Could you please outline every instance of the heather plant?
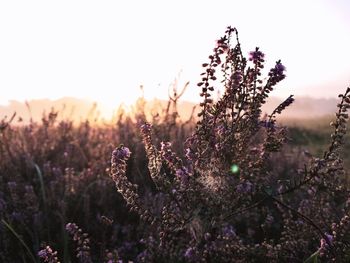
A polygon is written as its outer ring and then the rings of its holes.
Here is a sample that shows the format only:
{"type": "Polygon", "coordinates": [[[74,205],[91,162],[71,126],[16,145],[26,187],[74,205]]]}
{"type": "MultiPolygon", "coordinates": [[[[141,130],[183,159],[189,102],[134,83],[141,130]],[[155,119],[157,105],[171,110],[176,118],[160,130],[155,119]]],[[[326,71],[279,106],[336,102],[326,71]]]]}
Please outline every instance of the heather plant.
{"type": "MultiPolygon", "coordinates": [[[[58,120],[60,113],[54,110],[44,114],[40,124],[32,120],[28,125],[16,125],[15,116],[1,120],[0,139],[0,258],[0,262],[34,262],[39,260],[38,251],[49,246],[57,251],[56,257],[62,262],[73,262],[77,260],[65,227],[68,222],[75,222],[93,237],[90,247],[93,260],[104,258],[114,263],[119,256],[130,259],[138,255],[136,241],[140,239],[139,220],[136,216],[128,213],[121,197],[115,192],[112,180],[108,177],[110,164],[109,157],[114,147],[122,142],[126,143],[134,153],[133,160],[129,162],[128,179],[143,186],[142,191],[147,192],[151,185],[151,181],[143,176],[146,172],[147,162],[138,129],[138,120],[135,116],[119,113],[113,124],[97,124],[87,120],[77,124],[68,119],[58,120]],[[110,218],[114,224],[105,224],[110,218]]],[[[137,114],[147,115],[140,110],[137,114]]],[[[164,118],[161,111],[160,116],[164,118]]]]}
{"type": "Polygon", "coordinates": [[[323,154],[316,157],[290,143],[288,130],[276,121],[277,116],[294,101],[289,97],[269,114],[262,114],[261,108],[270,93],[285,76],[285,66],[278,60],[264,79],[265,54],[258,48],[249,53],[246,59],[242,53],[236,29],[228,28],[203,67],[199,87],[202,100],[199,106],[199,117],[183,120],[178,117],[177,103],[188,84],[181,90],[174,84],[168,104],[157,113],[148,114],[145,109],[146,101],[142,96],[138,101],[132,114],[128,114],[120,107],[112,124],[94,122],[90,118],[77,124],[68,119],[59,120],[60,113],[54,109],[44,115],[40,123],[32,121],[27,125],[15,125],[15,115],[0,122],[0,262],[165,262],[301,262],[305,261],[338,262],[349,262],[349,191],[340,150],[344,142],[350,97],[350,88],[341,96],[335,120],[332,124],[333,132],[329,146],[323,154]],[[225,90],[216,101],[213,95],[220,88],[225,90]]]}
{"type": "Polygon", "coordinates": [[[341,96],[335,123],[331,124],[334,128],[330,145],[321,159],[306,155],[303,166],[299,163],[285,171],[278,170],[275,165],[286,141],[286,129],[277,125],[275,117],[293,102],[293,96],[289,97],[267,116],[262,116],[261,107],[274,87],[285,78],[285,68],[280,60],[271,68],[266,79],[261,78],[265,55],[257,48],[249,54],[249,61],[243,56],[236,29],[229,27],[223,37],[217,41],[213,54],[209,56],[209,62],[203,64],[202,80],[198,84],[201,90],[200,118],[193,133],[185,142],[185,158],[181,158],[173,151],[171,142],[153,143],[151,124],[145,123],[140,127],[147,154],[149,174],[154,184],[151,203],[138,194],[138,185],[130,183],[126,176],[127,166],[131,153],[127,146],[119,146],[112,153],[111,177],[131,210],[136,212],[148,225],[144,241],[144,249],[137,260],[147,262],[162,262],[166,260],[173,262],[301,262],[311,256],[308,260],[335,261],[349,261],[349,238],[345,230],[348,226],[348,191],[339,151],[346,130],[347,110],[350,106],[350,88],[341,96]],[[215,103],[211,96],[218,84],[226,89],[221,97],[215,103]],[[234,36],[236,41],[235,45],[230,44],[234,36]]]}

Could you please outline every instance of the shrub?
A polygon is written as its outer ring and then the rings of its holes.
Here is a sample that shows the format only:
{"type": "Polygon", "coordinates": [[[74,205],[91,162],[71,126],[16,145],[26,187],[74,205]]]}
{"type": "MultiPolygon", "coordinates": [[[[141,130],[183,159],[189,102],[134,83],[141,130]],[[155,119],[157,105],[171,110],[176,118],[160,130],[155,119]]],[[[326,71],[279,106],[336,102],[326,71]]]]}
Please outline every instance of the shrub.
{"type": "Polygon", "coordinates": [[[349,238],[349,196],[339,151],[346,128],[347,110],[350,106],[350,88],[341,96],[335,123],[330,124],[334,127],[331,143],[321,159],[305,155],[305,164],[296,163],[296,167],[284,172],[281,166],[287,166],[288,160],[280,160],[279,155],[286,140],[286,129],[276,124],[276,116],[293,102],[293,96],[288,97],[269,115],[262,118],[261,107],[274,87],[285,78],[285,67],[279,60],[270,70],[266,80],[261,77],[264,64],[264,54],[257,48],[249,54],[248,60],[243,56],[236,29],[229,27],[223,37],[217,41],[213,54],[209,56],[209,62],[203,64],[202,80],[197,84],[201,89],[200,118],[193,134],[185,141],[185,158],[179,158],[171,148],[171,142],[163,142],[159,145],[152,144],[152,126],[148,123],[141,125],[141,131],[147,154],[149,172],[154,185],[151,203],[138,194],[138,186],[130,182],[126,176],[127,162],[131,154],[127,147],[120,146],[113,150],[111,176],[131,211],[137,212],[148,225],[143,241],[144,249],[138,257],[138,261],[153,262],[300,262],[312,255],[311,259],[319,258],[323,261],[350,261],[349,238]],[[215,103],[211,97],[216,85],[224,85],[224,94],[215,103]],[[236,39],[236,44],[232,45],[232,38],[236,39]]]}
{"type": "Polygon", "coordinates": [[[340,152],[346,130],[347,110],[350,106],[350,88],[341,96],[335,121],[331,125],[334,129],[329,146],[321,157],[317,158],[288,144],[287,130],[276,122],[276,117],[293,102],[293,96],[288,97],[269,115],[262,115],[261,108],[269,94],[285,76],[285,66],[278,60],[266,77],[262,78],[265,56],[259,48],[249,53],[248,59],[243,56],[236,29],[229,27],[204,65],[199,84],[201,101],[197,124],[193,117],[184,122],[177,117],[177,101],[183,92],[174,91],[167,106],[160,114],[148,115],[145,111],[145,99],[139,98],[134,116],[128,116],[120,108],[114,124],[93,125],[89,120],[76,126],[69,120],[57,121],[58,112],[53,111],[43,116],[42,123],[32,121],[29,125],[13,126],[15,115],[0,122],[0,262],[127,262],[316,262],[349,262],[349,241],[349,192],[340,152]],[[212,95],[219,86],[225,89],[223,95],[215,101],[212,95]]]}

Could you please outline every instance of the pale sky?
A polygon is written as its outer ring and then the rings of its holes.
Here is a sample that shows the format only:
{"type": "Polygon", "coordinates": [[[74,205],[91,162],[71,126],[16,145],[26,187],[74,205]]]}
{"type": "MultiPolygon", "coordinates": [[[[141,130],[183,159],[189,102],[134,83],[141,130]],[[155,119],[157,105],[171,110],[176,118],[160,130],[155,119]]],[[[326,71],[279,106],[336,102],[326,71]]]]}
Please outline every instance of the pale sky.
{"type": "Polygon", "coordinates": [[[13,99],[22,101],[32,99],[46,98],[55,99],[66,96],[90,99],[111,106],[123,101],[129,103],[139,95],[139,85],[144,85],[146,98],[166,98],[169,86],[176,76],[182,71],[180,83],[192,82],[183,99],[197,101],[199,90],[196,85],[200,78],[201,64],[206,62],[215,44],[215,40],[222,36],[228,25],[238,28],[243,51],[246,55],[257,46],[266,54],[266,68],[272,67],[279,58],[287,68],[287,78],[279,84],[273,95],[286,97],[290,94],[320,97],[335,97],[350,84],[350,1],[346,0],[263,0],[228,0],[202,1],[178,0],[174,1],[160,0],[91,1],[87,0],[31,1],[5,0],[0,2],[0,105],[13,99]]]}

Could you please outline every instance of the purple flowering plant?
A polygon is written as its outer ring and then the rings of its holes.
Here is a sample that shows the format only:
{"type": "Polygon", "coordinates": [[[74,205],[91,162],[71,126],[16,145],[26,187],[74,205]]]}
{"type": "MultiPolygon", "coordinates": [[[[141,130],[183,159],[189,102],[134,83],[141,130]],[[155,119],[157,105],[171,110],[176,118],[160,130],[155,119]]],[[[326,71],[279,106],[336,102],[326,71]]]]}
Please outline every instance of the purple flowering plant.
{"type": "MultiPolygon", "coordinates": [[[[328,235],[333,222],[338,222],[349,214],[349,206],[344,206],[349,196],[339,151],[345,131],[345,127],[348,116],[345,112],[350,106],[350,88],[347,89],[340,102],[331,143],[323,158],[305,158],[305,162],[302,170],[298,169],[284,173],[274,169],[274,163],[283,149],[286,139],[286,128],[275,125],[277,116],[294,101],[293,96],[288,97],[263,121],[261,108],[276,85],[285,78],[285,67],[279,59],[269,72],[266,81],[261,76],[261,71],[264,67],[265,55],[258,49],[249,53],[249,61],[243,56],[236,28],[229,27],[223,37],[219,40],[208,62],[203,64],[204,71],[201,80],[198,84],[201,90],[202,101],[200,105],[199,119],[193,133],[184,143],[185,157],[181,158],[173,151],[170,142],[161,142],[160,149],[153,143],[151,123],[144,123],[141,129],[148,159],[149,174],[154,183],[153,197],[162,196],[162,202],[150,205],[137,195],[137,187],[128,183],[125,174],[127,157],[118,159],[113,153],[111,175],[117,186],[118,192],[130,194],[123,195],[131,209],[138,212],[143,219],[149,223],[149,228],[155,239],[150,246],[145,245],[144,253],[149,255],[148,260],[155,262],[166,260],[173,262],[301,262],[312,254],[311,259],[318,258],[323,262],[349,259],[349,242],[348,235],[339,236],[339,243],[335,243],[337,231],[332,235],[328,235]],[[225,86],[224,93],[215,103],[211,95],[219,85],[225,86]],[[233,165],[237,168],[234,174],[231,169],[233,165]],[[308,194],[311,186],[313,190],[313,195],[308,194]],[[234,37],[236,44],[231,44],[234,37]]],[[[122,145],[115,150],[119,152],[125,151],[122,145]]]]}
{"type": "Polygon", "coordinates": [[[160,112],[148,114],[145,109],[146,101],[141,97],[136,104],[135,112],[128,115],[120,107],[113,124],[95,125],[93,118],[75,125],[69,120],[59,120],[60,113],[54,110],[43,115],[41,124],[33,121],[23,126],[13,126],[15,115],[0,122],[0,262],[106,262],[110,263],[147,262],[350,262],[350,202],[349,179],[345,170],[341,150],[346,141],[347,112],[350,107],[350,87],[340,96],[335,119],[331,124],[332,132],[328,147],[317,157],[290,144],[290,130],[277,122],[277,116],[294,102],[292,94],[270,113],[264,114],[261,109],[271,93],[286,76],[286,67],[279,59],[263,77],[263,70],[269,58],[258,48],[244,56],[236,29],[229,27],[217,43],[204,66],[197,85],[202,102],[191,113],[198,112],[197,119],[193,115],[186,121],[180,120],[177,108],[179,98],[189,86],[188,82],[179,92],[175,83],[167,104],[160,112]],[[218,89],[224,90],[217,100],[214,96],[218,89]]]}

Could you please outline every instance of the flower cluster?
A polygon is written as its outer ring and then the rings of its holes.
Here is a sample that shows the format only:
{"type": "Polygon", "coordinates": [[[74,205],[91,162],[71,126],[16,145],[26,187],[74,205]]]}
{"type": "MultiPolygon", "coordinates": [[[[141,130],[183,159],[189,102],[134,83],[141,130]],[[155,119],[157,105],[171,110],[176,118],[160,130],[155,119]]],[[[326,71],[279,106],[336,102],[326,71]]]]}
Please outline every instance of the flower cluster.
{"type": "Polygon", "coordinates": [[[272,84],[273,85],[277,83],[285,78],[285,74],[284,73],[286,69],[286,67],[282,64],[280,60],[278,62],[277,60],[275,67],[270,70],[269,74],[270,80],[272,84]]]}
{"type": "Polygon", "coordinates": [[[49,246],[46,246],[46,247],[38,252],[38,254],[39,258],[43,259],[44,262],[51,263],[60,263],[57,256],[57,251],[51,250],[53,249],[49,246]]]}
{"type": "Polygon", "coordinates": [[[79,260],[79,262],[84,263],[91,263],[90,250],[90,240],[87,233],[83,233],[83,231],[74,223],[68,223],[66,226],[66,231],[71,235],[73,240],[75,241],[77,245],[76,252],[76,256],[79,260]]]}
{"type": "MultiPolygon", "coordinates": [[[[276,125],[276,116],[292,104],[294,100],[292,95],[275,108],[271,113],[262,119],[261,108],[269,94],[279,82],[285,78],[285,67],[279,60],[269,72],[267,79],[261,79],[261,70],[264,66],[265,56],[258,48],[249,53],[249,59],[244,58],[241,50],[236,28],[228,28],[224,37],[220,38],[208,63],[203,63],[202,81],[198,83],[203,99],[196,128],[192,135],[185,141],[185,158],[181,158],[173,151],[171,142],[161,142],[159,147],[152,141],[150,124],[146,123],[141,126],[141,132],[149,161],[148,167],[156,190],[152,197],[163,201],[154,202],[154,208],[134,209],[144,218],[143,211],[161,211],[153,214],[152,242],[144,242],[145,249],[140,257],[153,262],[165,260],[191,262],[278,262],[294,262],[295,258],[306,259],[310,254],[310,248],[318,248],[317,240],[321,240],[321,246],[317,251],[316,256],[334,255],[337,234],[328,235],[327,226],[338,217],[329,212],[335,201],[334,196],[345,203],[346,191],[333,189],[335,179],[338,184],[344,184],[345,180],[336,151],[341,143],[341,138],[344,134],[345,112],[350,101],[349,90],[343,95],[335,125],[336,129],[330,148],[325,154],[325,160],[318,162],[315,158],[305,165],[301,172],[282,172],[275,169],[277,162],[273,158],[278,158],[286,139],[286,129],[276,125]],[[211,98],[217,78],[217,69],[221,65],[223,84],[226,90],[216,103],[211,98]],[[237,45],[231,47],[232,34],[236,34],[237,45]],[[254,66],[247,65],[249,60],[254,66]],[[332,173],[331,178],[325,173],[332,173]]],[[[146,201],[134,193],[136,188],[122,175],[126,168],[122,145],[112,153],[112,176],[118,188],[128,203],[142,207],[146,201]],[[123,160],[115,160],[117,156],[123,160]]],[[[343,214],[344,210],[338,209],[336,213],[343,214]]]]}
{"type": "Polygon", "coordinates": [[[141,202],[139,196],[137,192],[137,185],[130,183],[128,179],[125,174],[126,174],[126,169],[127,165],[126,162],[129,158],[131,153],[127,147],[121,146],[114,150],[112,154],[111,165],[111,171],[110,175],[115,183],[118,190],[122,195],[126,201],[128,206],[134,211],[139,213],[144,220],[149,222],[154,223],[156,219],[150,212],[141,202]]]}

